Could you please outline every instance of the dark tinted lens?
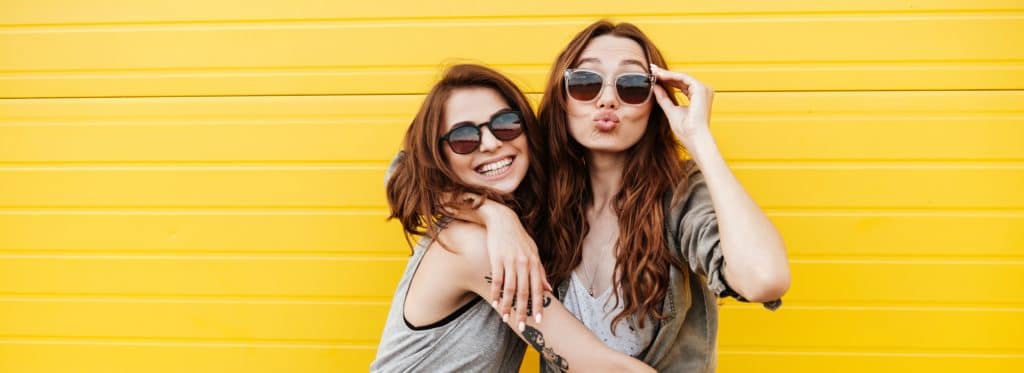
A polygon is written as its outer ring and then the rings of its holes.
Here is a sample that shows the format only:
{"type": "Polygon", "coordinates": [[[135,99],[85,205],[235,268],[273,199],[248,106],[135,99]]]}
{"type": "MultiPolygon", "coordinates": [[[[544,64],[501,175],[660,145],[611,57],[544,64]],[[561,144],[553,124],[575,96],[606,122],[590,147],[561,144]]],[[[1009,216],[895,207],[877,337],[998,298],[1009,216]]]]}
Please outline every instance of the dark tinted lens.
{"type": "Polygon", "coordinates": [[[453,130],[448,135],[447,140],[453,152],[460,154],[468,154],[474,152],[478,147],[481,140],[479,128],[471,125],[467,125],[453,130]]]}
{"type": "Polygon", "coordinates": [[[616,81],[617,92],[619,97],[624,103],[635,104],[643,103],[648,98],[652,87],[650,79],[647,75],[641,74],[627,74],[619,77],[616,81]]]}
{"type": "Polygon", "coordinates": [[[516,112],[507,112],[496,115],[491,122],[490,128],[493,135],[498,139],[504,141],[512,140],[518,137],[522,132],[522,119],[520,114],[516,112]]]}
{"type": "Polygon", "coordinates": [[[577,100],[584,101],[589,101],[595,98],[599,93],[603,85],[603,78],[599,75],[595,73],[587,71],[573,71],[567,79],[567,86],[569,95],[577,100]]]}

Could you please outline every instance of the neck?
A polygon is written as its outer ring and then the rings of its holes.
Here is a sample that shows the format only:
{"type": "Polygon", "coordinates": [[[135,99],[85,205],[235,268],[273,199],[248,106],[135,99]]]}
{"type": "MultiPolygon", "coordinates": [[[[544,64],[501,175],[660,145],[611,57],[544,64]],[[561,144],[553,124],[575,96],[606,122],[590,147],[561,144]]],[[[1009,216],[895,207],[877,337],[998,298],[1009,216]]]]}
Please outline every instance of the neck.
{"type": "Polygon", "coordinates": [[[595,212],[601,212],[610,207],[615,197],[621,189],[622,185],[622,176],[624,172],[626,160],[624,153],[606,153],[592,152],[589,167],[591,188],[593,193],[593,208],[595,212]]]}

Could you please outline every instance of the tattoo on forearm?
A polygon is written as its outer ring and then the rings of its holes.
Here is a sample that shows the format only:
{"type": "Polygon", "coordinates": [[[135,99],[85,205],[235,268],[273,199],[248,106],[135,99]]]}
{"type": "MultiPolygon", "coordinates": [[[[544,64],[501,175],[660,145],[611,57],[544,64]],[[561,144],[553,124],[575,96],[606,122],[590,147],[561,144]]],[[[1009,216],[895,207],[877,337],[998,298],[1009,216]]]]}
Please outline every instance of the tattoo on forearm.
{"type": "Polygon", "coordinates": [[[562,357],[554,352],[552,348],[546,347],[544,338],[541,332],[537,329],[527,325],[522,333],[524,339],[534,348],[539,352],[544,360],[551,364],[557,369],[562,372],[567,372],[569,368],[568,362],[562,357]]]}

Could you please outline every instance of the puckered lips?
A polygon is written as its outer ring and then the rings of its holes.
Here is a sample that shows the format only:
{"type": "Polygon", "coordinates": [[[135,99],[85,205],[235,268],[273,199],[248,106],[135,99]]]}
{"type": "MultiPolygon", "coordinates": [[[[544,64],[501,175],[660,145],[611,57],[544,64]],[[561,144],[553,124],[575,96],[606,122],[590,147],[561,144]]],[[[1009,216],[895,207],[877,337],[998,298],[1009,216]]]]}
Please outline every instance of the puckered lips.
{"type": "Polygon", "coordinates": [[[611,132],[615,130],[620,124],[620,120],[614,112],[610,111],[602,111],[595,116],[593,120],[595,124],[596,129],[601,132],[611,132]]]}

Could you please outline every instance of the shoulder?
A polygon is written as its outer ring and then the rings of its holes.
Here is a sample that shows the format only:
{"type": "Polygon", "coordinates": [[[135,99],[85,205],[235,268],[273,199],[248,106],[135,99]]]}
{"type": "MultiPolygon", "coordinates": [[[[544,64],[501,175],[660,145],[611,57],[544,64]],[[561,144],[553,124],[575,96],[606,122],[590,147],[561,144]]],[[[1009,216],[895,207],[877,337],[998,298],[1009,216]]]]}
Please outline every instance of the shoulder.
{"type": "Polygon", "coordinates": [[[446,252],[446,256],[455,261],[454,266],[476,272],[474,269],[481,267],[489,268],[489,258],[486,243],[486,230],[483,226],[459,220],[453,220],[441,232],[433,245],[446,252]]]}

